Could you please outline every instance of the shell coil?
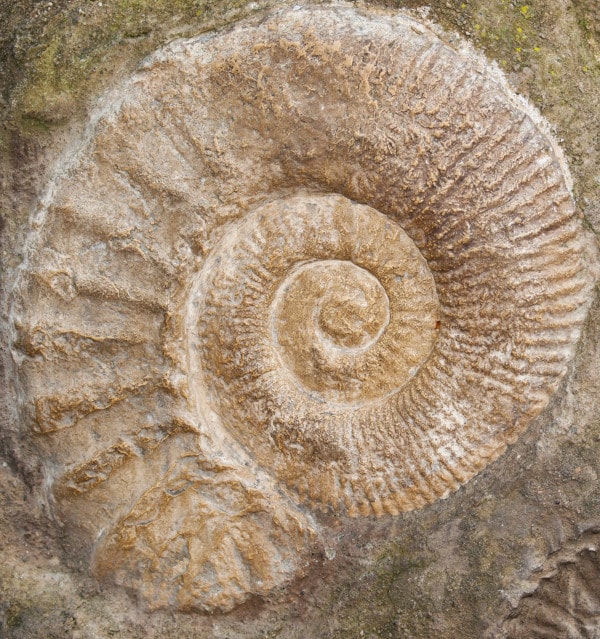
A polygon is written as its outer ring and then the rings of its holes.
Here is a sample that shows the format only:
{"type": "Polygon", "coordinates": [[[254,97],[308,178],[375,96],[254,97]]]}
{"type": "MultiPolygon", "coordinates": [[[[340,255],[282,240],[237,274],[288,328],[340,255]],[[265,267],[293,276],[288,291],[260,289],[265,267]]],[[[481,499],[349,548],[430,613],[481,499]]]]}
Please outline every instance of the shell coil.
{"type": "Polygon", "coordinates": [[[173,43],[153,56],[108,101],[90,127],[90,139],[61,166],[45,200],[14,295],[13,318],[22,415],[35,437],[48,478],[54,512],[82,543],[96,573],[138,591],[150,607],[227,611],[253,594],[264,595],[303,570],[303,553],[318,533],[314,510],[327,509],[351,515],[395,515],[447,496],[502,453],[545,406],[565,372],[584,321],[590,283],[582,256],[585,240],[567,185],[562,158],[534,115],[475,54],[453,50],[428,28],[406,16],[364,15],[350,7],[289,8],[225,32],[173,43]]]}

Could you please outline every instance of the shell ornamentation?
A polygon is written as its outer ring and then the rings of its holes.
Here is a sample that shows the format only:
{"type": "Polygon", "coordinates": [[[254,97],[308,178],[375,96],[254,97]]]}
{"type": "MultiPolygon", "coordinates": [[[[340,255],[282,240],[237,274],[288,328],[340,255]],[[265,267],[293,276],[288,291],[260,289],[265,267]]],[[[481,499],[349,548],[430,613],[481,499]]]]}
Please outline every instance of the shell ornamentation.
{"type": "Polygon", "coordinates": [[[585,319],[589,282],[582,256],[585,239],[566,182],[561,155],[531,110],[509,91],[501,77],[472,52],[454,50],[426,26],[406,16],[367,15],[343,6],[286,9],[220,33],[176,42],[152,56],[136,74],[105,99],[79,148],[62,161],[33,221],[27,255],[15,287],[12,316],[21,414],[42,458],[48,502],[95,573],[138,592],[148,607],[226,612],[252,595],[265,595],[304,570],[306,550],[318,536],[317,510],[349,515],[395,515],[443,499],[500,455],[546,405],[566,370],[585,319]]]}

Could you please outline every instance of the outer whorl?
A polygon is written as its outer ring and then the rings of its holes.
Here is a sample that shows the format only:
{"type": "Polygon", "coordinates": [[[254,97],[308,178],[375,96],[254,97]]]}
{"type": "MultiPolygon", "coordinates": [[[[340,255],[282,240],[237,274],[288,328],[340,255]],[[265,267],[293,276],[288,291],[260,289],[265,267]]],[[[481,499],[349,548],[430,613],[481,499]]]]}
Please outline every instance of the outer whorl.
{"type": "Polygon", "coordinates": [[[310,508],[327,508],[352,515],[393,514],[420,507],[446,496],[498,456],[546,405],[570,359],[584,318],[588,282],[582,262],[582,233],[556,149],[530,112],[474,54],[454,51],[426,27],[405,16],[364,16],[349,7],[284,10],[227,32],[177,42],[156,54],[107,101],[77,153],[63,162],[37,215],[27,257],[16,289],[13,315],[23,420],[33,429],[46,470],[54,510],[92,554],[94,570],[140,591],[151,606],[225,611],[252,593],[264,594],[298,572],[303,549],[315,533],[310,508]]]}

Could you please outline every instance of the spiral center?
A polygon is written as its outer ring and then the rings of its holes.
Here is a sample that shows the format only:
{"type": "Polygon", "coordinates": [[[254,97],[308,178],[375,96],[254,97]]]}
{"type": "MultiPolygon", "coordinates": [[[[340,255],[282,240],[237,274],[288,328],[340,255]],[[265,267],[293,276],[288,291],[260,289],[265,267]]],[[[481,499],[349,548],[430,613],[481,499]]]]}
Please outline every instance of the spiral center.
{"type": "Polygon", "coordinates": [[[375,277],[366,270],[348,261],[330,260],[310,264],[294,274],[293,280],[289,286],[290,299],[286,310],[299,316],[303,310],[299,307],[294,309],[295,304],[303,305],[311,298],[315,301],[315,328],[322,340],[337,348],[354,349],[367,347],[379,337],[389,322],[389,301],[385,290],[375,277]]]}
{"type": "Polygon", "coordinates": [[[432,274],[415,244],[394,221],[372,208],[351,201],[339,195],[304,195],[273,201],[254,210],[227,234],[204,268],[198,286],[203,292],[200,314],[195,306],[190,312],[200,319],[197,327],[205,380],[210,375],[214,386],[248,383],[253,379],[269,396],[287,404],[293,398],[296,406],[314,402],[340,410],[378,400],[400,389],[415,375],[432,350],[437,334],[439,304],[432,274]]]}

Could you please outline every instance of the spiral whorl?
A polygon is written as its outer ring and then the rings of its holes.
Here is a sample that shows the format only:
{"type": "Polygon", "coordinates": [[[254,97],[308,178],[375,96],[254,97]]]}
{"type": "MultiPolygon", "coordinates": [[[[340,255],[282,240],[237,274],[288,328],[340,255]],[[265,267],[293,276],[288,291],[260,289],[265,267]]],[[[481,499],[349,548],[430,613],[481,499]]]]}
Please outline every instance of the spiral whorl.
{"type": "Polygon", "coordinates": [[[567,187],[561,155],[534,115],[475,54],[453,50],[425,26],[405,16],[364,16],[350,7],[309,7],[277,11],[257,23],[242,23],[228,32],[175,42],[151,58],[105,102],[79,151],[62,163],[33,222],[27,257],[15,288],[13,318],[23,420],[35,431],[54,509],[93,556],[94,571],[140,591],[150,605],[225,611],[252,593],[263,594],[289,579],[302,568],[302,551],[316,535],[311,508],[350,514],[394,514],[429,504],[465,483],[506,448],[544,407],[565,371],[584,321],[589,280],[583,259],[585,239],[567,187]]]}
{"type": "Polygon", "coordinates": [[[439,307],[433,277],[418,249],[394,221],[368,207],[335,195],[307,195],[273,201],[249,213],[213,250],[199,274],[190,299],[192,324],[186,328],[201,371],[194,386],[208,396],[197,404],[211,404],[237,439],[293,488],[305,491],[324,504],[339,506],[342,497],[352,511],[356,508],[348,492],[336,493],[337,486],[350,482],[352,477],[371,474],[371,458],[360,453],[360,442],[381,426],[366,415],[371,407],[388,399],[408,383],[431,352],[439,323],[439,307]]]}

